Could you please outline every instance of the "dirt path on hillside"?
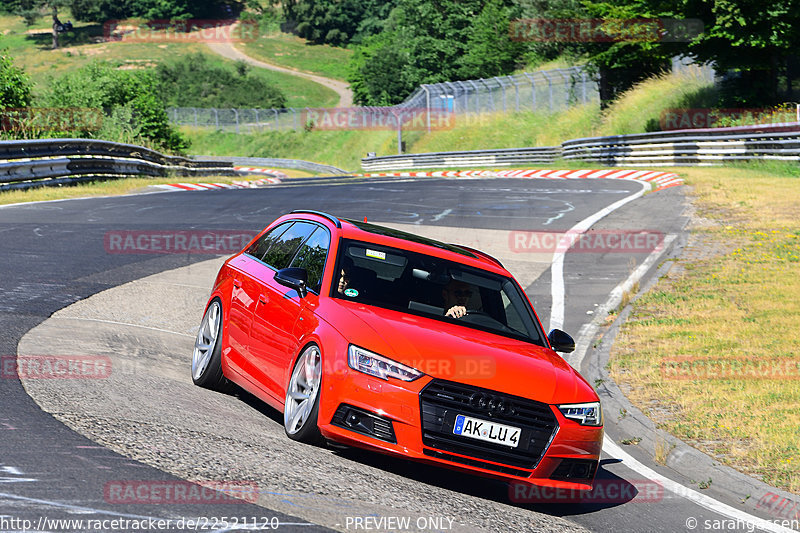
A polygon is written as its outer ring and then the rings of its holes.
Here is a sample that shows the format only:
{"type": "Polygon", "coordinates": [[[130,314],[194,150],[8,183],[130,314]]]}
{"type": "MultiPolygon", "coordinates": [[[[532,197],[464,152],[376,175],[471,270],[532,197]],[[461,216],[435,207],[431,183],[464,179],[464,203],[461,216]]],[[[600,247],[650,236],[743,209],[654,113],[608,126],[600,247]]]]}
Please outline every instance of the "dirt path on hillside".
{"type": "Polygon", "coordinates": [[[240,60],[257,67],[271,70],[305,78],[334,90],[339,96],[338,107],[349,107],[353,105],[353,96],[350,90],[347,82],[337,80],[313,74],[271,64],[258,60],[247,55],[229,42],[206,42],[207,46],[214,52],[228,59],[235,60],[240,60]]]}

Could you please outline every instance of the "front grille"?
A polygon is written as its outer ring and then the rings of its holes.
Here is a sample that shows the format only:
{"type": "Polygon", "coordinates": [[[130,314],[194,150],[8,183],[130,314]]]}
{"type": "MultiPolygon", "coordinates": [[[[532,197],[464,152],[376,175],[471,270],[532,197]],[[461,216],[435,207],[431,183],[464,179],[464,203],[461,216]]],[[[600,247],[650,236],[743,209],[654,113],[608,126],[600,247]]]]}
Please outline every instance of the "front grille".
{"type": "Polygon", "coordinates": [[[544,454],[558,428],[558,423],[549,405],[539,402],[490,390],[442,380],[432,380],[420,394],[422,421],[422,439],[424,445],[441,451],[455,453],[479,459],[531,470],[535,468],[544,454]],[[521,428],[520,442],[516,448],[453,434],[456,416],[460,414],[521,428]]]}

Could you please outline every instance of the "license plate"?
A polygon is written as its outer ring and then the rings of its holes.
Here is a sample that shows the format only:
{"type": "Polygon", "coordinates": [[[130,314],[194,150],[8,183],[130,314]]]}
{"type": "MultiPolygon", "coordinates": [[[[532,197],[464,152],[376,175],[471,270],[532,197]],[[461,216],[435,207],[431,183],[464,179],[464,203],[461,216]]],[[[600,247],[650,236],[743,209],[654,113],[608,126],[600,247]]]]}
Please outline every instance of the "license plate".
{"type": "Polygon", "coordinates": [[[511,447],[518,447],[521,429],[514,427],[457,414],[453,431],[454,434],[503,445],[511,447]]]}

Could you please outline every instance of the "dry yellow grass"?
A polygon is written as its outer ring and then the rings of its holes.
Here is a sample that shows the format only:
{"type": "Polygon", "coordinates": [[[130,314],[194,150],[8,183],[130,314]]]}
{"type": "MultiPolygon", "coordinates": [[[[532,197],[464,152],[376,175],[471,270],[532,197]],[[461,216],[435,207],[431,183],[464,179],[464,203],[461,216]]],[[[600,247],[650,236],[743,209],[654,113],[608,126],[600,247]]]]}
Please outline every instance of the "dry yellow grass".
{"type": "Polygon", "coordinates": [[[800,493],[800,330],[800,219],[800,183],[796,168],[781,165],[682,170],[699,216],[687,251],[655,288],[634,303],[634,311],[615,342],[610,365],[612,377],[619,382],[630,398],[664,429],[731,466],[795,493],[800,493]],[[669,365],[678,358],[682,365],[669,365]]]}

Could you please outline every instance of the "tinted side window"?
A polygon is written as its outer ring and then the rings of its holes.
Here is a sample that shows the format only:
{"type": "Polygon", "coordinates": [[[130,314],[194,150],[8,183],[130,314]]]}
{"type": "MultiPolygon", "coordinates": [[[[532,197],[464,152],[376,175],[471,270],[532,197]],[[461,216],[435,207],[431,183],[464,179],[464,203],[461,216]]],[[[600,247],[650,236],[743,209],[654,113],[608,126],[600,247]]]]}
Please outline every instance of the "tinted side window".
{"type": "Polygon", "coordinates": [[[268,265],[278,270],[288,267],[298,248],[314,230],[317,226],[313,224],[304,222],[296,222],[273,243],[262,260],[268,265]]]}
{"type": "Polygon", "coordinates": [[[290,266],[302,268],[306,269],[308,276],[307,287],[315,292],[319,293],[327,254],[330,243],[330,236],[327,230],[321,227],[318,227],[311,236],[301,247],[290,266]]]}
{"type": "Polygon", "coordinates": [[[292,224],[292,222],[287,222],[276,227],[262,236],[247,249],[246,252],[256,258],[262,260],[269,249],[272,245],[292,224]]]}

